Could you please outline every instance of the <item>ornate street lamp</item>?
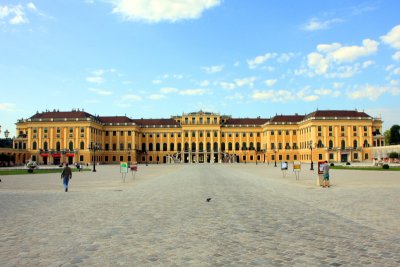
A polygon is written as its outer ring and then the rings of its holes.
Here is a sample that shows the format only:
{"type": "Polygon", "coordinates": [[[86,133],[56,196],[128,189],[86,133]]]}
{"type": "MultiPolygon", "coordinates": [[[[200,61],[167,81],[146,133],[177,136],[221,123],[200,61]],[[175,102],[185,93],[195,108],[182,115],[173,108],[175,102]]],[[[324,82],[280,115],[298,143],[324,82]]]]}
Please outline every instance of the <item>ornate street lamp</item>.
{"type": "Polygon", "coordinates": [[[7,128],[6,131],[4,133],[6,139],[7,139],[10,133],[7,128]]]}
{"type": "Polygon", "coordinates": [[[274,155],[275,153],[274,157],[275,163],[274,162],[274,167],[277,167],[276,154],[277,152],[275,148],[274,151],[274,155]]]}
{"type": "Polygon", "coordinates": [[[309,141],[310,155],[311,165],[310,170],[314,170],[313,166],[313,162],[312,158],[313,154],[312,155],[313,145],[311,140],[309,141]]]}
{"type": "Polygon", "coordinates": [[[93,170],[91,171],[96,172],[96,154],[95,156],[96,151],[101,149],[100,144],[96,143],[93,143],[95,144],[91,144],[89,147],[89,150],[92,150],[94,154],[93,155],[93,170]]]}

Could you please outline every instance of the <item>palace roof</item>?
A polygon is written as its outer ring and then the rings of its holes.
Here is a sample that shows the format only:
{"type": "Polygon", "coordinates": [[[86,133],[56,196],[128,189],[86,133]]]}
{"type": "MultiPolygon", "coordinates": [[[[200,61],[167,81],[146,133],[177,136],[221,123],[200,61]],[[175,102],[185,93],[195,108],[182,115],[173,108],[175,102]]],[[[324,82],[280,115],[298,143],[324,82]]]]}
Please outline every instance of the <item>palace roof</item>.
{"type": "Polygon", "coordinates": [[[104,123],[130,123],[134,122],[133,120],[125,116],[101,116],[97,118],[104,123]]]}
{"type": "Polygon", "coordinates": [[[179,125],[179,123],[173,119],[164,119],[160,118],[162,119],[137,119],[131,120],[134,122],[139,125],[143,126],[147,125],[156,126],[175,125],[179,125]]]}
{"type": "Polygon", "coordinates": [[[230,118],[226,120],[225,125],[262,125],[269,121],[269,119],[261,118],[230,118]]]}
{"type": "Polygon", "coordinates": [[[31,119],[52,119],[57,118],[61,119],[66,118],[87,118],[94,117],[94,116],[86,112],[82,111],[57,111],[53,110],[55,111],[47,111],[39,113],[39,112],[32,116],[31,119]]]}
{"type": "Polygon", "coordinates": [[[295,114],[297,115],[277,115],[273,117],[272,118],[270,121],[272,123],[297,123],[303,120],[305,116],[303,115],[299,115],[295,114]]]}
{"type": "Polygon", "coordinates": [[[304,117],[304,119],[313,118],[323,118],[321,117],[330,118],[334,117],[341,118],[367,118],[371,118],[371,116],[370,116],[364,112],[360,112],[356,110],[317,110],[311,113],[310,113],[304,117]]]}

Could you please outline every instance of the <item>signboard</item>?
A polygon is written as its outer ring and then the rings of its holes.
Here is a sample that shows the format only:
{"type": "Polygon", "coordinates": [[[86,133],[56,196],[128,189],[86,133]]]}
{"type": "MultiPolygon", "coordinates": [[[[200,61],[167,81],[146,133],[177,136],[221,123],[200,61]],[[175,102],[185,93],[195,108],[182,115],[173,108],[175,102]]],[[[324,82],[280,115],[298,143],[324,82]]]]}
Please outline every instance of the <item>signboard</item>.
{"type": "Polygon", "coordinates": [[[128,173],[128,164],[125,162],[121,162],[120,165],[120,173],[128,173]]]}
{"type": "Polygon", "coordinates": [[[296,172],[300,172],[301,170],[301,163],[299,162],[294,162],[293,165],[293,171],[296,172]]]}
{"type": "Polygon", "coordinates": [[[284,171],[282,170],[287,170],[288,168],[288,163],[286,162],[281,162],[281,170],[284,171]]]}
{"type": "Polygon", "coordinates": [[[323,161],[319,161],[318,164],[318,174],[323,174],[323,169],[325,162],[323,161]]]}

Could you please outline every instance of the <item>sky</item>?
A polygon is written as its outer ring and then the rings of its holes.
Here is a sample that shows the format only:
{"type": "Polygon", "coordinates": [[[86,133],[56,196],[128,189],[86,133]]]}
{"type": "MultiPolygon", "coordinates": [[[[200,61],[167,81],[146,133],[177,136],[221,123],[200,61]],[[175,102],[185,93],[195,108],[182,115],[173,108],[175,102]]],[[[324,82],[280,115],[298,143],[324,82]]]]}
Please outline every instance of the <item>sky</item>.
{"type": "Polygon", "coordinates": [[[37,111],[53,110],[68,111],[76,108],[100,116],[126,115],[131,118],[164,118],[202,110],[238,118],[257,117],[269,118],[277,114],[307,114],[318,109],[340,109],[364,111],[373,117],[382,117],[384,131],[394,124],[400,124],[400,0],[373,0],[369,1],[343,0],[267,0],[82,0],[36,1],[0,0],[0,121],[2,139],[7,128],[14,136],[17,119],[32,117],[37,111]]]}

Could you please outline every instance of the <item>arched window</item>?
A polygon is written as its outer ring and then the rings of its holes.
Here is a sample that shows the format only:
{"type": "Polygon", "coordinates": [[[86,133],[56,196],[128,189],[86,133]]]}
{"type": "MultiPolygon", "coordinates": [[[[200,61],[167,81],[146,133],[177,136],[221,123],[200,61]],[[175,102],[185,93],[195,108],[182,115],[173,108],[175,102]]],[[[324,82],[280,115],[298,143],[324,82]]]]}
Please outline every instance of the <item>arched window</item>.
{"type": "Polygon", "coordinates": [[[218,143],[216,142],[214,142],[213,148],[214,152],[217,152],[218,150],[218,143]]]}
{"type": "Polygon", "coordinates": [[[153,143],[149,143],[149,151],[153,151],[153,143]]]}
{"type": "Polygon", "coordinates": [[[221,144],[221,150],[224,151],[225,151],[225,144],[223,141],[221,144]]]}
{"type": "Polygon", "coordinates": [[[261,143],[259,142],[257,142],[257,151],[260,151],[261,149],[261,143]]]}
{"type": "Polygon", "coordinates": [[[346,146],[345,141],[346,140],[342,140],[341,143],[341,149],[345,149],[346,146]]]}
{"type": "Polygon", "coordinates": [[[193,152],[196,151],[196,143],[194,142],[192,142],[192,147],[191,147],[193,152]]]}
{"type": "Polygon", "coordinates": [[[37,149],[37,144],[35,140],[32,144],[32,149],[35,150],[37,149]]]}
{"type": "Polygon", "coordinates": [[[253,142],[250,142],[250,150],[254,150],[254,146],[253,142]]]}
{"type": "Polygon", "coordinates": [[[211,150],[211,143],[209,142],[207,142],[207,152],[210,152],[211,150]]]}
{"type": "Polygon", "coordinates": [[[160,151],[160,143],[156,143],[156,151],[160,151]]]}
{"type": "Polygon", "coordinates": [[[246,142],[243,142],[242,145],[242,150],[247,150],[247,146],[246,142]]]}
{"type": "Polygon", "coordinates": [[[240,146],[239,142],[236,142],[235,145],[235,150],[240,150],[240,146]]]}
{"type": "Polygon", "coordinates": [[[43,147],[44,150],[48,150],[48,143],[46,142],[44,142],[43,147]]]}
{"type": "Polygon", "coordinates": [[[168,148],[167,143],[163,143],[163,151],[167,151],[168,148]]]}
{"type": "Polygon", "coordinates": [[[203,142],[200,142],[199,145],[199,151],[202,152],[204,151],[204,147],[203,142]]]}
{"type": "Polygon", "coordinates": [[[174,143],[170,143],[170,151],[174,151],[174,143]]]}
{"type": "Polygon", "coordinates": [[[186,142],[184,146],[185,146],[184,150],[185,148],[185,151],[189,151],[189,144],[186,142]]]}
{"type": "Polygon", "coordinates": [[[364,142],[363,146],[365,147],[369,147],[368,141],[366,140],[364,140],[364,142]]]}
{"type": "Polygon", "coordinates": [[[323,141],[319,140],[318,141],[317,147],[320,148],[324,147],[323,146],[322,142],[323,141]]]}
{"type": "Polygon", "coordinates": [[[231,151],[232,151],[233,147],[231,142],[229,142],[228,145],[228,150],[231,151]]]}
{"type": "Polygon", "coordinates": [[[142,152],[145,152],[146,150],[146,143],[142,143],[142,152]]]}
{"type": "Polygon", "coordinates": [[[69,143],[69,150],[73,150],[73,143],[71,140],[69,143]]]}
{"type": "MultiPolygon", "coordinates": [[[[80,149],[84,149],[84,141],[81,141],[80,144],[80,149]]],[[[59,150],[59,149],[58,148],[58,150],[59,150]]]]}
{"type": "Polygon", "coordinates": [[[177,146],[177,150],[180,151],[182,150],[182,146],[181,143],[178,143],[177,146]]]}
{"type": "Polygon", "coordinates": [[[333,148],[333,141],[331,140],[329,140],[329,148],[333,148]]]}
{"type": "Polygon", "coordinates": [[[357,140],[354,140],[353,143],[353,147],[355,150],[358,146],[358,144],[357,140]]]}

